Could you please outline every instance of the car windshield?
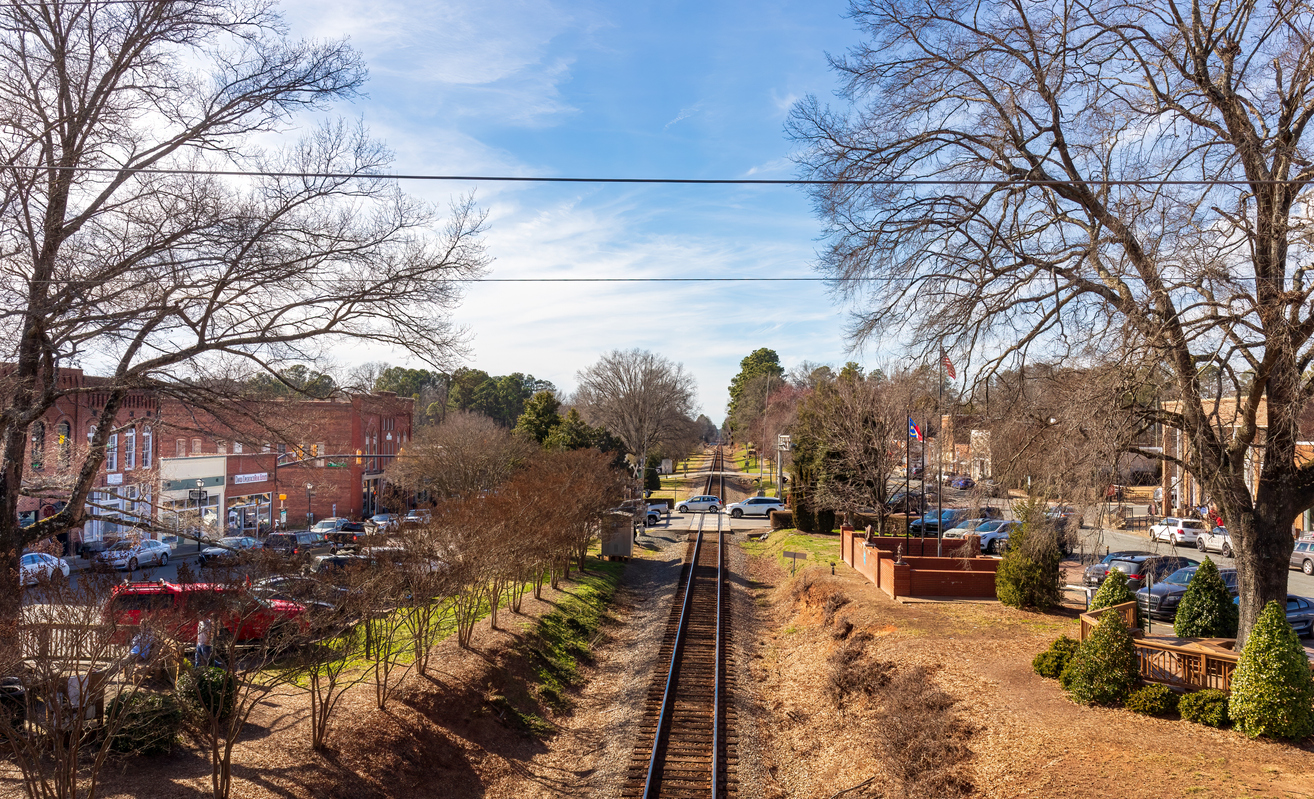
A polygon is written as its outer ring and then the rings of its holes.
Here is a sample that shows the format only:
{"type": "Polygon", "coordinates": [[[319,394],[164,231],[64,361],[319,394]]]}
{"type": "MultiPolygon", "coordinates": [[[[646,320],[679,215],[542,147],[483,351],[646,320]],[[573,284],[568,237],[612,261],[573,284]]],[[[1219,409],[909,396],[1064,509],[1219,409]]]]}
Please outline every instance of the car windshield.
{"type": "Polygon", "coordinates": [[[1139,572],[1140,565],[1133,561],[1114,560],[1110,564],[1110,570],[1115,569],[1126,574],[1135,574],[1139,572]]]}
{"type": "Polygon", "coordinates": [[[107,551],[122,551],[131,550],[135,545],[129,541],[119,541],[109,547],[107,551]]]}
{"type": "Polygon", "coordinates": [[[983,523],[977,528],[977,532],[990,532],[998,529],[1006,523],[1001,520],[991,520],[983,523]]]}
{"type": "Polygon", "coordinates": [[[1160,582],[1182,585],[1187,585],[1196,572],[1197,567],[1188,567],[1179,569],[1166,577],[1160,582]]]}

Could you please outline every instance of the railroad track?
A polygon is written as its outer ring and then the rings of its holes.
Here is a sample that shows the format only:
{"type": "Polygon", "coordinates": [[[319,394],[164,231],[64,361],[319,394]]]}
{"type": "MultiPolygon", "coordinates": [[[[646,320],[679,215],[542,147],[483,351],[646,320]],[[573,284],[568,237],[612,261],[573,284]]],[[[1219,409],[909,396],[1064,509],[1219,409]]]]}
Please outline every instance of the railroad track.
{"type": "MultiPolygon", "coordinates": [[[[737,757],[736,714],[732,705],[733,675],[727,664],[730,639],[730,602],[726,590],[727,571],[724,565],[724,537],[720,513],[714,514],[716,529],[712,531],[708,514],[702,513],[689,542],[689,548],[658,658],[659,664],[648,694],[623,796],[644,799],[660,797],[734,797],[737,793],[737,757]]],[[[725,497],[713,488],[724,490],[723,457],[720,447],[715,451],[705,493],[725,497]]]]}

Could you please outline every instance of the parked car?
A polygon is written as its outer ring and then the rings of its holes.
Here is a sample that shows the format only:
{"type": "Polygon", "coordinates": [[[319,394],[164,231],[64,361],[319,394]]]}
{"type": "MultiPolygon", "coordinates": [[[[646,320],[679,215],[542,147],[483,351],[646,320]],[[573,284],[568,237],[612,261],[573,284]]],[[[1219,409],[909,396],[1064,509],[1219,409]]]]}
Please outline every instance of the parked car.
{"type": "Polygon", "coordinates": [[[961,476],[954,479],[950,482],[950,487],[961,490],[970,490],[976,487],[976,482],[969,477],[961,476]]]}
{"type": "Polygon", "coordinates": [[[343,525],[348,523],[348,519],[340,517],[332,517],[323,519],[313,525],[310,529],[314,532],[326,535],[341,529],[343,525]]]}
{"type": "MultiPolygon", "coordinates": [[[[1198,566],[1193,565],[1175,571],[1148,587],[1142,586],[1135,592],[1138,606],[1143,614],[1147,614],[1154,619],[1169,621],[1174,620],[1177,609],[1188,588],[1190,581],[1197,571],[1198,566]]],[[[1235,569],[1219,569],[1219,573],[1227,586],[1230,594],[1235,597],[1238,591],[1237,582],[1237,573],[1235,569]]]]}
{"type": "Polygon", "coordinates": [[[399,530],[401,525],[401,517],[395,514],[389,513],[381,513],[373,516],[364,522],[364,526],[367,532],[374,534],[379,534],[393,532],[399,530]]]}
{"type": "Polygon", "coordinates": [[[1001,523],[1000,520],[979,517],[961,521],[953,528],[944,533],[944,538],[951,538],[960,539],[976,532],[978,528],[985,526],[997,527],[1001,523]]]}
{"type": "Polygon", "coordinates": [[[998,519],[1003,515],[1000,509],[987,506],[983,506],[975,508],[946,508],[942,511],[930,510],[922,517],[911,522],[908,529],[909,535],[920,536],[928,536],[937,535],[941,527],[947,530],[952,528],[969,518],[991,518],[998,519]]]}
{"type": "Polygon", "coordinates": [[[1218,526],[1207,532],[1201,532],[1197,535],[1196,542],[1197,549],[1202,552],[1216,551],[1227,557],[1233,557],[1234,550],[1230,534],[1224,526],[1218,526]]]}
{"type": "Polygon", "coordinates": [[[649,504],[646,508],[645,522],[647,526],[653,526],[659,523],[666,513],[669,506],[664,503],[658,504],[649,504]]]}
{"type": "Polygon", "coordinates": [[[978,528],[977,532],[981,540],[981,552],[988,554],[1002,554],[1007,549],[1010,533],[1020,525],[1019,521],[1000,521],[995,525],[991,525],[989,529],[978,528]]]}
{"type": "Polygon", "coordinates": [[[283,622],[302,623],[306,608],[299,603],[278,599],[260,597],[247,590],[219,584],[203,583],[171,583],[161,580],[150,582],[123,583],[114,587],[102,610],[106,622],[121,626],[138,626],[145,620],[153,618],[166,629],[170,637],[183,641],[195,641],[197,624],[202,615],[215,615],[222,629],[239,641],[257,640],[264,637],[272,627],[283,622]]]}
{"type": "Polygon", "coordinates": [[[151,539],[143,539],[136,542],[124,540],[115,543],[96,556],[96,563],[109,566],[116,569],[126,569],[133,571],[143,566],[162,566],[167,564],[172,550],[163,542],[151,539]]]}
{"type": "Polygon", "coordinates": [[[1206,529],[1203,521],[1197,519],[1170,517],[1165,517],[1158,523],[1149,527],[1149,536],[1151,540],[1160,541],[1168,541],[1174,546],[1179,546],[1184,544],[1194,546],[1199,535],[1206,529]]]}
{"type": "Polygon", "coordinates": [[[198,558],[199,565],[204,566],[219,563],[230,563],[238,561],[244,552],[256,549],[260,546],[260,541],[253,537],[243,536],[245,537],[226,537],[221,539],[213,546],[203,549],[198,558]]]}
{"type": "Polygon", "coordinates": [[[726,510],[732,518],[741,518],[745,516],[768,516],[771,510],[782,510],[784,506],[782,499],[770,497],[752,497],[743,501],[726,506],[726,510]]]}
{"type": "MultiPolygon", "coordinates": [[[[1286,617],[1298,636],[1314,636],[1314,599],[1288,594],[1286,606],[1286,617]]],[[[1239,604],[1239,597],[1234,597],[1233,602],[1239,604]]]]}
{"type": "Polygon", "coordinates": [[[21,556],[20,569],[20,586],[27,586],[35,585],[39,582],[53,579],[57,576],[65,578],[69,576],[69,567],[67,562],[62,559],[46,553],[27,553],[21,556]]]}
{"type": "Polygon", "coordinates": [[[928,507],[935,504],[936,495],[932,493],[925,496],[920,492],[912,491],[900,491],[889,498],[885,504],[886,510],[891,513],[914,514],[922,514],[924,505],[928,507]]]}
{"type": "Polygon", "coordinates": [[[1295,545],[1290,560],[1290,568],[1300,568],[1305,575],[1314,575],[1314,541],[1298,541],[1295,545]]]}
{"type": "Polygon", "coordinates": [[[1060,505],[1046,510],[1045,517],[1058,531],[1065,531],[1072,525],[1081,526],[1081,522],[1080,517],[1074,509],[1069,506],[1060,505]]]}
{"type": "Polygon", "coordinates": [[[343,588],[308,575],[278,575],[253,582],[250,589],[256,595],[267,598],[294,601],[304,605],[316,605],[336,607],[344,601],[348,592],[343,588]]]}
{"type": "Polygon", "coordinates": [[[719,497],[708,495],[697,495],[689,498],[679,503],[677,509],[679,513],[702,512],[718,513],[723,505],[719,497]]]}
{"type": "Polygon", "coordinates": [[[348,521],[342,524],[334,531],[327,532],[323,535],[334,549],[340,549],[346,547],[357,547],[361,546],[368,534],[365,523],[348,521]]]}
{"type": "Polygon", "coordinates": [[[1083,573],[1083,586],[1100,587],[1108,573],[1108,564],[1114,560],[1138,556],[1150,556],[1155,554],[1147,551],[1134,550],[1130,551],[1116,551],[1110,552],[1098,563],[1087,566],[1083,573]]]}
{"type": "Polygon", "coordinates": [[[422,526],[430,524],[432,519],[432,515],[431,510],[422,508],[417,508],[409,511],[401,521],[402,526],[422,526]]]}
{"type": "Polygon", "coordinates": [[[326,554],[332,551],[332,545],[322,534],[311,531],[299,532],[275,533],[269,535],[265,540],[263,546],[265,550],[274,552],[285,557],[308,557],[318,554],[326,554]]]}
{"type": "Polygon", "coordinates": [[[1198,563],[1184,557],[1168,555],[1134,555],[1113,559],[1106,567],[1106,576],[1114,570],[1122,571],[1127,577],[1129,587],[1134,591],[1140,588],[1148,576],[1155,583],[1181,569],[1192,566],[1198,566],[1198,563]]]}

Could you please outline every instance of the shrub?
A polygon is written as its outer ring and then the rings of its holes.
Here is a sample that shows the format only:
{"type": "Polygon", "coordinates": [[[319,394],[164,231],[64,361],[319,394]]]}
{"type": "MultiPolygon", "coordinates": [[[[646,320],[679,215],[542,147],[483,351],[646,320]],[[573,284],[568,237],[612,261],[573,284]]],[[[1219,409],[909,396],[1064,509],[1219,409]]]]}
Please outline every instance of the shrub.
{"type": "Polygon", "coordinates": [[[1139,677],[1138,663],[1130,631],[1119,614],[1105,613],[1086,641],[1082,643],[1061,675],[1062,684],[1074,701],[1089,705],[1114,705],[1124,701],[1139,677]]]}
{"type": "Polygon", "coordinates": [[[1129,587],[1126,574],[1121,571],[1114,569],[1107,576],[1094,596],[1089,609],[1094,610],[1134,601],[1135,597],[1129,587]]]}
{"type": "Polygon", "coordinates": [[[924,669],[915,667],[898,673],[883,694],[883,712],[880,723],[872,726],[872,737],[883,768],[893,784],[894,791],[886,796],[922,799],[927,796],[942,799],[973,795],[969,758],[973,755],[968,742],[974,730],[956,711],[953,698],[939,688],[924,669]]]}
{"type": "Polygon", "coordinates": [[[177,692],[183,703],[212,717],[223,717],[228,715],[235,705],[238,684],[237,677],[220,667],[210,666],[182,672],[178,681],[177,692]]]}
{"type": "Polygon", "coordinates": [[[1232,637],[1236,635],[1238,620],[1238,608],[1234,603],[1227,587],[1211,559],[1206,557],[1196,570],[1178,607],[1174,623],[1174,631],[1177,636],[1202,638],[1215,637],[1232,637]]]}
{"type": "Polygon", "coordinates": [[[1211,727],[1220,728],[1228,724],[1229,698],[1227,693],[1216,689],[1205,689],[1179,698],[1178,709],[1184,719],[1211,727]]]}
{"type": "Polygon", "coordinates": [[[1261,612],[1243,648],[1231,682],[1232,693],[1229,715],[1239,729],[1248,736],[1299,739],[1314,733],[1314,683],[1307,658],[1299,640],[1286,618],[1284,608],[1272,600],[1261,612]]]}
{"type": "Polygon", "coordinates": [[[829,666],[827,691],[828,695],[837,708],[842,707],[844,701],[849,695],[860,693],[870,696],[889,682],[892,664],[871,660],[866,657],[867,643],[874,638],[871,634],[864,631],[858,633],[842,645],[836,648],[828,657],[829,666]]]}
{"type": "Polygon", "coordinates": [[[1034,500],[1014,507],[1023,522],[1010,535],[1009,545],[996,573],[996,586],[997,596],[1001,603],[1012,607],[1045,609],[1059,605],[1062,599],[1061,576],[1061,554],[1058,544],[1056,531],[1045,520],[1044,513],[1045,503],[1041,500],[1034,500]]]}
{"type": "Polygon", "coordinates": [[[1126,708],[1134,712],[1149,716],[1165,716],[1177,711],[1179,698],[1173,690],[1164,685],[1150,684],[1131,692],[1125,703],[1126,708]]]}
{"type": "Polygon", "coordinates": [[[1038,654],[1033,660],[1033,670],[1040,676],[1051,679],[1059,678],[1081,643],[1062,634],[1048,649],[1038,654]]]}
{"type": "Polygon", "coordinates": [[[833,532],[836,526],[836,515],[834,510],[817,510],[815,518],[815,532],[824,533],[829,533],[833,532]]]}
{"type": "Polygon", "coordinates": [[[114,752],[151,756],[168,753],[177,737],[183,718],[182,708],[171,694],[136,694],[115,698],[108,709],[108,717],[118,720],[118,727],[109,743],[114,752]]]}

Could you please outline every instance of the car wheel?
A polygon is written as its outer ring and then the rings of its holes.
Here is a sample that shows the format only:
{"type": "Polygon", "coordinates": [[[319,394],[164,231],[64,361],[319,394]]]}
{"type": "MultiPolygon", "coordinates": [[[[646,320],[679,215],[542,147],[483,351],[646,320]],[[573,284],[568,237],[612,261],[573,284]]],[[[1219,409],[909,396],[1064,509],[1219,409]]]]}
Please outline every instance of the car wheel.
{"type": "Polygon", "coordinates": [[[167,565],[169,558],[168,554],[161,554],[160,556],[159,565],[162,567],[167,565]]]}
{"type": "Polygon", "coordinates": [[[742,518],[744,514],[742,509],[735,508],[737,509],[732,510],[730,514],[732,518],[742,518]]]}
{"type": "Polygon", "coordinates": [[[128,571],[134,571],[138,569],[138,561],[134,556],[128,563],[128,571]]]}
{"type": "Polygon", "coordinates": [[[677,510],[680,514],[689,513],[687,505],[680,505],[677,510]]]}
{"type": "Polygon", "coordinates": [[[1302,566],[1302,572],[1307,575],[1314,575],[1314,561],[1308,559],[1303,561],[1302,566]]]}
{"type": "Polygon", "coordinates": [[[1224,543],[1221,548],[1221,554],[1226,557],[1232,557],[1233,553],[1232,549],[1230,545],[1226,543],[1224,543]]]}
{"type": "Polygon", "coordinates": [[[708,512],[713,513],[718,513],[720,512],[720,508],[714,505],[709,508],[708,512]]]}
{"type": "Polygon", "coordinates": [[[1202,537],[1197,539],[1196,544],[1197,549],[1201,552],[1206,552],[1207,550],[1206,545],[1202,537]]]}

